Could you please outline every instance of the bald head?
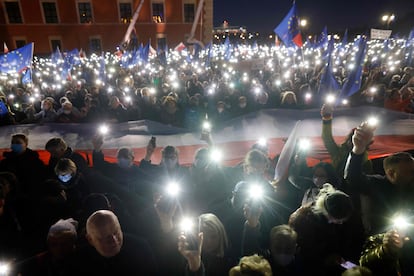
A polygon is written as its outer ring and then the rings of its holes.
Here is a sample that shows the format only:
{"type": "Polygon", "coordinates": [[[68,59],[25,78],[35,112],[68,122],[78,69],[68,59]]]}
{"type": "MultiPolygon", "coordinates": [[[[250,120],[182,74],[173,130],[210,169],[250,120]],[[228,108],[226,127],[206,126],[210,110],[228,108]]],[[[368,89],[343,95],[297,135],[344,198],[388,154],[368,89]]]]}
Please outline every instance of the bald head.
{"type": "Polygon", "coordinates": [[[123,240],[123,234],[118,219],[114,213],[108,210],[100,210],[93,213],[88,219],[86,225],[86,236],[88,241],[96,250],[99,254],[105,257],[112,257],[118,254],[122,248],[123,240]]]}

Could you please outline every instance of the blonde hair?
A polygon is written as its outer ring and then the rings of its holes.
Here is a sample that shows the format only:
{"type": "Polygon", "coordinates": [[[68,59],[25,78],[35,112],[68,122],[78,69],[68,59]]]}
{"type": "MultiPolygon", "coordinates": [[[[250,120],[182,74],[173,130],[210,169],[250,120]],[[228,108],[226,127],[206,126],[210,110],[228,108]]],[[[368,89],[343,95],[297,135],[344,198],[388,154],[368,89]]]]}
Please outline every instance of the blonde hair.
{"type": "Polygon", "coordinates": [[[63,158],[59,160],[54,169],[56,175],[65,174],[65,173],[69,173],[73,175],[76,174],[77,170],[76,164],[71,160],[67,158],[63,158]]]}
{"type": "Polygon", "coordinates": [[[224,226],[217,216],[211,213],[207,213],[199,216],[199,220],[200,230],[202,233],[205,228],[208,228],[216,232],[219,238],[219,246],[214,254],[218,257],[223,257],[226,249],[228,248],[228,240],[225,228],[224,226]]]}
{"type": "Polygon", "coordinates": [[[297,103],[297,101],[296,94],[292,91],[288,91],[284,92],[281,100],[281,104],[284,104],[286,100],[286,98],[290,95],[292,96],[295,103],[297,103]]]}
{"type": "Polygon", "coordinates": [[[242,257],[240,261],[238,266],[233,267],[229,272],[229,276],[248,276],[252,275],[257,276],[257,275],[268,276],[272,276],[272,270],[270,265],[268,261],[261,256],[259,256],[256,254],[254,255],[242,257]]]}

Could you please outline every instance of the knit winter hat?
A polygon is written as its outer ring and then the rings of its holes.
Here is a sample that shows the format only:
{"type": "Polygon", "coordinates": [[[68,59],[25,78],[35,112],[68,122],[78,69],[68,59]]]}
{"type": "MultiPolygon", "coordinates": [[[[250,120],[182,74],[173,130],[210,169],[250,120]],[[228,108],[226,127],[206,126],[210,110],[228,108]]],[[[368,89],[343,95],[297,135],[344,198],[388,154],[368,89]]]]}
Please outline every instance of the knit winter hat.
{"type": "Polygon", "coordinates": [[[347,218],[351,215],[353,208],[352,202],[349,196],[346,194],[340,191],[334,191],[336,192],[328,193],[325,197],[324,202],[324,206],[329,215],[338,220],[347,218]]]}
{"type": "Polygon", "coordinates": [[[78,222],[75,220],[71,218],[65,220],[61,219],[50,227],[48,234],[48,236],[64,233],[70,233],[74,235],[77,235],[77,231],[76,230],[78,226],[78,222]]]}

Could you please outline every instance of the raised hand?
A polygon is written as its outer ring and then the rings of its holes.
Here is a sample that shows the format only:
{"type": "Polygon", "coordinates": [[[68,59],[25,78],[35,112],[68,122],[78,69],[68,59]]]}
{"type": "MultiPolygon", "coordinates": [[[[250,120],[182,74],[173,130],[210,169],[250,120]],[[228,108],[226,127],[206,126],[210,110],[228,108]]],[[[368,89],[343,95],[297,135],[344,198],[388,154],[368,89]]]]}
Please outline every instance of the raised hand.
{"type": "Polygon", "coordinates": [[[189,250],[188,248],[188,244],[186,235],[183,233],[179,236],[178,241],[178,250],[183,257],[187,260],[190,271],[194,272],[199,270],[199,269],[201,265],[201,254],[203,242],[203,233],[201,232],[199,233],[198,234],[198,245],[197,250],[189,250]]]}
{"type": "Polygon", "coordinates": [[[323,104],[320,111],[322,119],[324,120],[328,120],[332,119],[333,115],[333,105],[329,104],[323,104]]]}

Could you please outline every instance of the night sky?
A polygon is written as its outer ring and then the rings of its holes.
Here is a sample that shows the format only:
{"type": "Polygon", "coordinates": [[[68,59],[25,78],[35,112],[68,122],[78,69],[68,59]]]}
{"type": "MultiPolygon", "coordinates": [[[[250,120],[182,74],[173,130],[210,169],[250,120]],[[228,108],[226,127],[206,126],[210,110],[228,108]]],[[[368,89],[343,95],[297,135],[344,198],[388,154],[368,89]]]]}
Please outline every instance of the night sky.
{"type": "MultiPolygon", "coordinates": [[[[414,0],[318,0],[298,0],[296,3],[298,16],[307,19],[309,23],[308,31],[311,32],[319,33],[326,24],[328,27],[328,31],[339,31],[348,28],[354,28],[359,27],[364,28],[379,27],[384,26],[381,21],[382,14],[388,13],[394,13],[397,19],[402,18],[408,14],[414,12],[414,0]]],[[[231,26],[246,26],[249,31],[257,31],[267,33],[271,33],[280,22],[289,10],[292,4],[292,0],[214,0],[214,27],[220,26],[224,20],[228,20],[231,26]]],[[[414,25],[414,17],[411,17],[409,29],[414,25]]]]}

